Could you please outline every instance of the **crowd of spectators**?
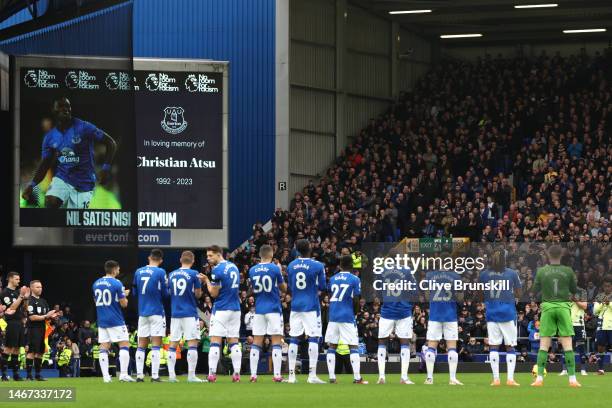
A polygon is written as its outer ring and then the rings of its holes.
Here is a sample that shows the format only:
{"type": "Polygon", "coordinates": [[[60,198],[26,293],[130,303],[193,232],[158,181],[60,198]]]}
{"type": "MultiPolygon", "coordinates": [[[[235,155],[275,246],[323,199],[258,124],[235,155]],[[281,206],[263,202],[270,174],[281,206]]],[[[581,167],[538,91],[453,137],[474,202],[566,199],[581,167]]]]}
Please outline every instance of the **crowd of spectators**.
{"type": "MultiPolygon", "coordinates": [[[[229,257],[240,268],[244,347],[249,348],[254,298],[248,295],[247,271],[257,260],[258,247],[270,243],[284,274],[287,264],[296,257],[295,241],[306,237],[313,247],[312,256],[326,264],[328,277],[335,271],[340,254],[353,254],[357,271],[367,262],[360,249],[368,242],[393,242],[405,238],[466,237],[475,242],[527,245],[518,270],[529,294],[540,254],[530,252],[530,242],[609,244],[612,231],[612,148],[609,141],[612,130],[612,53],[608,52],[567,57],[543,55],[533,58],[484,57],[474,62],[446,61],[434,67],[410,92],[404,92],[387,112],[370,121],[319,179],[312,180],[292,198],[289,208],[275,210],[268,229],[261,222],[254,225],[252,237],[229,257]]],[[[76,324],[69,307],[54,306],[59,312],[52,324],[49,359],[59,367],[62,360],[68,375],[79,375],[75,360],[94,357],[95,332],[87,321],[76,324]],[[64,362],[66,351],[71,350],[69,363],[64,362]]],[[[466,300],[458,310],[462,360],[487,350],[485,308],[481,302],[466,300]]],[[[356,318],[364,352],[375,353],[381,301],[362,301],[356,318]]],[[[527,296],[519,305],[518,327],[521,351],[526,353],[536,347],[539,305],[527,296]]],[[[612,264],[609,255],[604,255],[596,266],[583,259],[573,265],[578,272],[579,283],[591,300],[612,264]]],[[[417,302],[414,309],[415,352],[424,344],[428,314],[427,302],[417,302]]],[[[204,323],[210,318],[213,301],[207,294],[199,303],[204,323]]],[[[283,317],[288,331],[291,294],[282,295],[283,317]]],[[[327,323],[329,297],[321,295],[321,310],[324,329],[327,323]]],[[[597,320],[587,312],[586,321],[587,334],[592,338],[597,320]]],[[[399,352],[399,340],[391,336],[389,352],[399,352]]],[[[440,343],[440,351],[445,352],[445,343],[440,343]]]]}
{"type": "MultiPolygon", "coordinates": [[[[259,223],[254,226],[252,238],[234,253],[232,259],[246,276],[249,266],[256,262],[257,249],[263,244],[272,244],[278,262],[284,267],[297,255],[292,244],[298,239],[309,238],[313,247],[313,256],[327,264],[328,276],[336,270],[339,254],[360,254],[363,243],[399,240],[403,238],[466,237],[475,242],[527,245],[524,256],[517,266],[526,287],[525,297],[519,307],[519,333],[521,350],[530,351],[537,330],[538,306],[529,295],[540,256],[527,246],[531,242],[596,244],[609,244],[612,231],[612,147],[609,142],[612,125],[612,72],[608,69],[612,62],[612,53],[608,50],[603,54],[564,57],[543,54],[534,58],[507,58],[487,56],[475,62],[447,61],[437,66],[385,113],[369,123],[318,180],[312,180],[294,196],[288,209],[277,209],[272,216],[269,230],[259,223]]],[[[464,359],[486,348],[486,322],[482,303],[466,302],[460,309],[459,319],[464,359]]],[[[584,257],[573,265],[578,272],[579,283],[592,300],[612,262],[607,252],[594,264],[584,257]]],[[[359,333],[368,351],[375,349],[380,305],[376,301],[363,304],[358,316],[359,333]]],[[[417,351],[423,342],[427,324],[427,304],[415,306],[414,316],[417,351]]],[[[587,334],[593,335],[597,319],[587,312],[586,321],[587,334]]],[[[244,280],[244,313],[250,309],[253,299],[247,297],[244,280]]],[[[327,297],[322,296],[321,305],[324,322],[329,305],[327,297]]],[[[283,295],[283,308],[287,322],[290,295],[283,295]]],[[[393,337],[389,349],[400,348],[393,337]]]]}

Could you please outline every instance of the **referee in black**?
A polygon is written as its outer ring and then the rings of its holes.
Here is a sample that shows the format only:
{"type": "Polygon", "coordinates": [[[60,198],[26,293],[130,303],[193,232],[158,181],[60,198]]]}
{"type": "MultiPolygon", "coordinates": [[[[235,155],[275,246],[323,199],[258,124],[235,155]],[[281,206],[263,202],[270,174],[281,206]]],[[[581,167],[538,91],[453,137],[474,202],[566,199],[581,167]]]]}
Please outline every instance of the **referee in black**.
{"type": "Polygon", "coordinates": [[[26,356],[26,368],[28,380],[35,380],[32,376],[32,369],[34,366],[35,374],[36,381],[46,381],[41,375],[42,357],[45,352],[45,323],[46,319],[51,319],[55,317],[56,312],[50,308],[46,300],[40,297],[42,293],[42,283],[38,280],[34,280],[30,282],[30,289],[31,293],[27,309],[28,320],[26,326],[26,337],[28,348],[28,352],[26,356]]]}
{"type": "Polygon", "coordinates": [[[8,273],[7,278],[7,286],[0,295],[0,299],[5,307],[4,318],[7,324],[5,334],[5,340],[4,349],[2,353],[2,375],[1,380],[5,382],[9,380],[6,374],[7,366],[11,368],[13,372],[13,379],[16,381],[23,381],[19,374],[19,350],[24,344],[24,326],[25,310],[27,307],[30,290],[26,287],[19,288],[20,280],[20,275],[13,271],[8,273]]]}

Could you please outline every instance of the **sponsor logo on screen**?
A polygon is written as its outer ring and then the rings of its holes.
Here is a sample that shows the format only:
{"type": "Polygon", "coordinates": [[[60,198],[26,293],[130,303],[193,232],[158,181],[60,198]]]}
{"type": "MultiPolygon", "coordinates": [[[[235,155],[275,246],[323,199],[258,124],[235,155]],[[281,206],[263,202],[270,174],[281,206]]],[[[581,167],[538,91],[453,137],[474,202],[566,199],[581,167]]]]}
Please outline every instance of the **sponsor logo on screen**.
{"type": "Polygon", "coordinates": [[[61,154],[58,158],[58,161],[62,164],[74,164],[79,163],[80,159],[80,157],[76,155],[74,151],[72,149],[68,148],[64,148],[61,150],[61,154]]]}
{"type": "Polygon", "coordinates": [[[131,90],[131,77],[129,73],[125,72],[119,72],[112,72],[108,73],[105,80],[105,84],[107,88],[112,91],[117,90],[131,90]]]}
{"type": "Polygon", "coordinates": [[[170,134],[178,134],[184,131],[187,127],[188,123],[184,117],[184,108],[180,107],[166,107],[164,110],[164,116],[161,122],[161,126],[163,130],[170,134]]]}
{"type": "Polygon", "coordinates": [[[24,82],[27,87],[32,88],[59,88],[59,85],[56,81],[56,74],[50,74],[47,70],[43,69],[31,69],[26,72],[24,78],[24,82]]]}
{"type": "Polygon", "coordinates": [[[146,88],[150,91],[169,92],[174,92],[179,91],[179,87],[176,84],[176,78],[166,73],[149,73],[145,80],[145,84],[146,88]]]}
{"type": "Polygon", "coordinates": [[[95,83],[97,79],[95,75],[91,75],[88,71],[82,70],[72,70],[67,73],[65,77],[65,82],[66,86],[70,89],[95,90],[99,89],[99,85],[95,83]]]}
{"type": "Polygon", "coordinates": [[[185,81],[185,87],[187,91],[192,92],[214,93],[218,93],[220,89],[216,86],[216,80],[209,77],[205,74],[189,74],[185,81]]]}

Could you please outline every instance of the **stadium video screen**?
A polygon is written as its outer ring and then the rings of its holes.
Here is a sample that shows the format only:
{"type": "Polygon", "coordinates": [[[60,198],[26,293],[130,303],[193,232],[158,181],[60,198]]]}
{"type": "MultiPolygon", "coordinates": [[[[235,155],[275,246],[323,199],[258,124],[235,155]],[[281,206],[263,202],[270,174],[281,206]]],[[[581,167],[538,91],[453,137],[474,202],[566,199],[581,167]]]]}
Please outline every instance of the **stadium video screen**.
{"type": "Polygon", "coordinates": [[[160,245],[187,245],[200,231],[211,231],[226,235],[225,208],[227,195],[224,143],[227,137],[225,84],[226,64],[203,70],[201,64],[167,66],[157,60],[128,61],[117,59],[91,58],[17,57],[12,71],[15,100],[15,131],[18,215],[15,227],[16,245],[37,245],[41,237],[33,233],[39,227],[50,227],[44,231],[52,245],[126,244],[135,241],[160,245]]]}

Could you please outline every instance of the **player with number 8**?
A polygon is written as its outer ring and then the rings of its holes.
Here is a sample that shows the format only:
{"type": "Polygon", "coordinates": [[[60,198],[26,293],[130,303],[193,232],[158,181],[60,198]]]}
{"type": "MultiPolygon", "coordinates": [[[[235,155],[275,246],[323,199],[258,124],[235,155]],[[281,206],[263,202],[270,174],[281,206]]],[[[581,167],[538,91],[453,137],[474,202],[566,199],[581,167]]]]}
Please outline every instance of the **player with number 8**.
{"type": "Polygon", "coordinates": [[[316,376],[316,367],[319,351],[319,339],[322,334],[319,292],[325,290],[326,286],[325,268],[322,263],[310,258],[311,250],[309,240],[301,239],[296,242],[296,246],[299,256],[288,265],[288,280],[292,298],[290,318],[290,343],[288,352],[289,374],[288,383],[296,383],[295,369],[297,360],[299,337],[304,334],[308,336],[309,374],[307,383],[320,384],[325,382],[316,376]]]}

